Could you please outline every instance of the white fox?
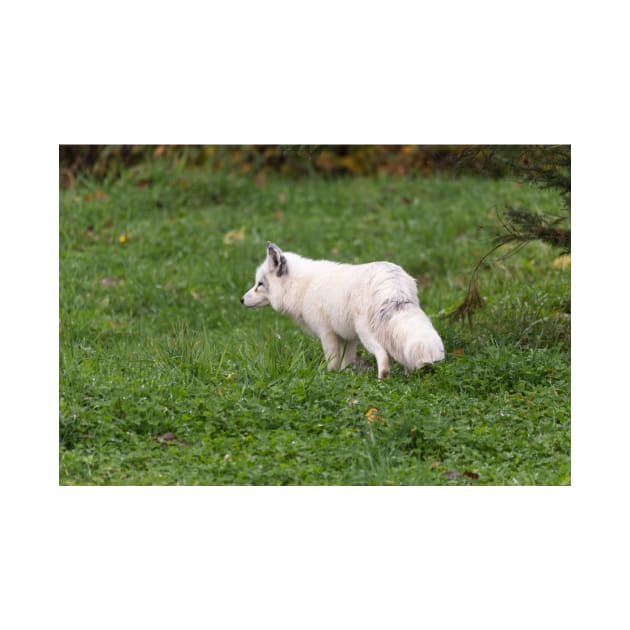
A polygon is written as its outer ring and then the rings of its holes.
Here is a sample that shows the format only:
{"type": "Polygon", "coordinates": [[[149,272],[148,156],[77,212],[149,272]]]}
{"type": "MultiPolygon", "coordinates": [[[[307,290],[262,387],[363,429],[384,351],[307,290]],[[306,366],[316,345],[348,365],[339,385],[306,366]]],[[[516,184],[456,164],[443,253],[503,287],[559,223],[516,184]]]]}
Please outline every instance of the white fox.
{"type": "Polygon", "coordinates": [[[269,305],[276,311],[287,314],[305,329],[321,340],[328,368],[332,370],[343,369],[356,361],[358,339],[376,359],[379,379],[389,376],[389,355],[409,371],[443,359],[445,355],[443,342],[426,314],[420,309],[415,281],[400,266],[384,261],[356,265],[309,259],[290,252],[284,252],[275,244],[267,242],[267,259],[257,268],[254,286],[239,300],[247,307],[259,307],[269,305]]]}

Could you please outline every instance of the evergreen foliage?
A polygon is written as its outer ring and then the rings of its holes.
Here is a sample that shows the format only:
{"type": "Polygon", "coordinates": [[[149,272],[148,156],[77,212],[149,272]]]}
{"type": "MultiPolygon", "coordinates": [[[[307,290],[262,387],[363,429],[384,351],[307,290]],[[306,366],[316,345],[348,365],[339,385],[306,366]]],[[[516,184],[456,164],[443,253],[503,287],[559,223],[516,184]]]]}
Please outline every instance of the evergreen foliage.
{"type": "Polygon", "coordinates": [[[472,162],[485,174],[517,177],[520,181],[532,183],[542,188],[555,190],[560,193],[564,209],[560,216],[549,216],[530,208],[508,206],[498,216],[500,228],[493,228],[493,248],[479,260],[472,273],[465,298],[448,316],[455,319],[466,320],[471,324],[473,313],[484,305],[479,287],[478,276],[480,269],[490,266],[486,260],[496,251],[504,246],[515,245],[506,256],[513,255],[530,242],[538,240],[559,248],[562,253],[571,253],[570,206],[571,202],[570,145],[509,145],[504,146],[470,147],[463,149],[458,159],[460,168],[468,170],[472,162]]]}

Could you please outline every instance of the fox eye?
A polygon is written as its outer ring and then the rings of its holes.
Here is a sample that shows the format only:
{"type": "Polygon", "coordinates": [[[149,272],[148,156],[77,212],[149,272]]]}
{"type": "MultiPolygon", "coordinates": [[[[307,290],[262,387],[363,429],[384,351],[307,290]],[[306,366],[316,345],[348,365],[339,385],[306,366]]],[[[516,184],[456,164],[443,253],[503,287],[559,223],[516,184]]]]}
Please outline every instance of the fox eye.
{"type": "Polygon", "coordinates": [[[257,284],[256,288],[263,286],[264,286],[264,283],[261,281],[260,280],[257,284]]]}

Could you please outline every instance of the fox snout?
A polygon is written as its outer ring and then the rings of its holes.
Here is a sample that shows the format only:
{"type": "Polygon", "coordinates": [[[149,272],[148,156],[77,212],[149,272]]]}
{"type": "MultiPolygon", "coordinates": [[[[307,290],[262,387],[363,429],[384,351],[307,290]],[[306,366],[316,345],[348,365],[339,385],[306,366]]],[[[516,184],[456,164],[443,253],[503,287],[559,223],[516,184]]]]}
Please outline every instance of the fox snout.
{"type": "Polygon", "coordinates": [[[244,294],[240,300],[241,304],[249,308],[253,308],[265,306],[269,304],[269,301],[265,293],[254,288],[244,294]]]}

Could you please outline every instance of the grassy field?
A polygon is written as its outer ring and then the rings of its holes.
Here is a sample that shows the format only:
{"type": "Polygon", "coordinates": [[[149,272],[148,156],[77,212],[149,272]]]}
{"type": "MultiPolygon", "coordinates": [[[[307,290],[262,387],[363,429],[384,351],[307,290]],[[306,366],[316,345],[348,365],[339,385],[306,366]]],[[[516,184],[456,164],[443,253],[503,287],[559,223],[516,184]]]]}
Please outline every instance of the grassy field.
{"type": "Polygon", "coordinates": [[[59,484],[409,484],[413,485],[570,484],[570,320],[562,311],[570,295],[570,270],[554,263],[559,252],[532,243],[515,256],[496,262],[480,276],[486,304],[471,328],[439,317],[462,300],[471,270],[490,245],[478,226],[496,224],[495,212],[507,203],[522,204],[552,213],[561,209],[556,195],[510,181],[463,178],[305,180],[255,179],[186,169],[166,170],[154,164],[128,173],[112,183],[83,182],[60,195],[60,387],[59,484]],[[353,262],[387,259],[396,262],[418,279],[420,302],[442,336],[449,356],[433,368],[408,376],[394,363],[390,379],[377,381],[374,357],[363,354],[370,369],[351,368],[341,373],[326,372],[319,342],[270,309],[246,310],[238,300],[253,283],[255,267],[264,259],[266,240],[310,257],[353,262]]]}

